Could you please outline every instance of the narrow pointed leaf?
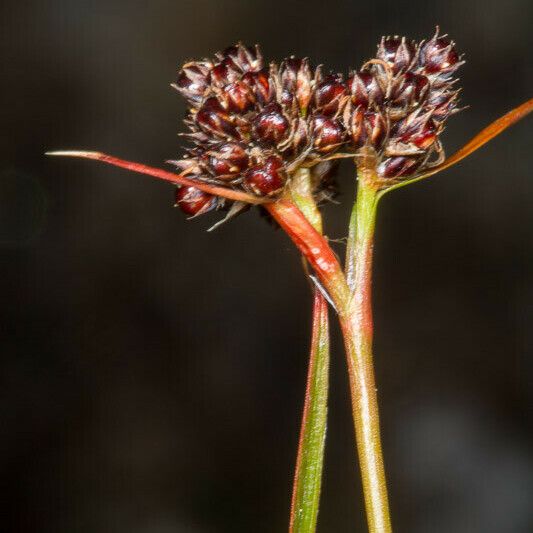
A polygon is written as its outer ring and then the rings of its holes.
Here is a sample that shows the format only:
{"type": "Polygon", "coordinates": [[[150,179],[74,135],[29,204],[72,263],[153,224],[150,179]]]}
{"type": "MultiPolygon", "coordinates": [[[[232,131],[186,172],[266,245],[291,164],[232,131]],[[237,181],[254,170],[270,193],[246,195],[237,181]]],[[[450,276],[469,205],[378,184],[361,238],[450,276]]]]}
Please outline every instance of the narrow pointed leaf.
{"type": "Polygon", "coordinates": [[[208,193],[233,200],[240,201],[252,204],[260,204],[266,201],[261,198],[239,191],[223,187],[216,186],[196,180],[188,179],[186,173],[177,174],[157,168],[138,163],[125,160],[99,152],[85,151],[55,151],[44,154],[51,156],[74,157],[95,160],[136,172],[154,177],[180,185],[191,186],[208,193]]]}
{"type": "Polygon", "coordinates": [[[484,145],[533,111],[533,98],[532,98],[501,117],[482,130],[460,149],[442,163],[419,175],[401,182],[386,189],[380,193],[380,196],[388,192],[425,179],[446,169],[454,165],[462,160],[484,145]]]}
{"type": "Polygon", "coordinates": [[[324,297],[315,288],[313,312],[313,328],[305,399],[295,473],[291,506],[290,525],[289,529],[290,533],[314,533],[316,529],[319,507],[327,425],[327,413],[329,369],[329,340],[328,305],[324,297]]]}
{"type": "MultiPolygon", "coordinates": [[[[292,495],[289,533],[315,533],[319,508],[327,424],[327,412],[329,381],[329,363],[330,359],[328,305],[324,296],[315,286],[314,291],[313,322],[307,381],[292,495]]],[[[295,203],[308,220],[318,232],[322,232],[322,224],[321,215],[314,200],[309,169],[300,169],[294,174],[291,186],[291,195],[295,203]]]]}

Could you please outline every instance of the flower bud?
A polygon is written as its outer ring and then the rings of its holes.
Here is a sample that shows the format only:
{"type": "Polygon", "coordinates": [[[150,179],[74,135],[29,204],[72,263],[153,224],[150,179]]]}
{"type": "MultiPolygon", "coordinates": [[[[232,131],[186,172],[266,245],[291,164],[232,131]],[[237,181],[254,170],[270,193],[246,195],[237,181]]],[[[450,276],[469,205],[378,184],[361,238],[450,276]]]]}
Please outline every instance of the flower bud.
{"type": "Polygon", "coordinates": [[[283,113],[281,106],[274,102],[267,105],[255,118],[253,122],[253,132],[256,139],[262,142],[268,143],[275,145],[283,140],[289,129],[289,122],[283,113]]]}
{"type": "Polygon", "coordinates": [[[392,92],[392,98],[395,104],[403,106],[410,106],[418,103],[424,99],[429,89],[429,80],[425,76],[408,71],[399,78],[397,83],[392,92]]]}
{"type": "Polygon", "coordinates": [[[420,64],[424,69],[426,73],[431,74],[449,73],[454,71],[460,65],[459,56],[454,46],[454,42],[443,36],[439,37],[438,34],[421,46],[419,60],[420,64]]]}
{"type": "Polygon", "coordinates": [[[243,43],[237,43],[239,44],[229,47],[221,53],[221,59],[228,58],[243,72],[255,72],[261,70],[263,67],[263,59],[259,47],[256,45],[253,49],[242,44],[243,43]]]}
{"type": "Polygon", "coordinates": [[[241,80],[244,83],[250,88],[256,99],[262,105],[266,104],[270,99],[270,86],[269,73],[265,68],[256,72],[248,72],[244,74],[241,80]]]}
{"type": "Polygon", "coordinates": [[[212,65],[207,62],[191,62],[186,64],[185,64],[179,72],[176,82],[173,86],[187,99],[192,102],[196,102],[200,101],[207,91],[209,87],[208,79],[209,71],[212,65]]]}
{"type": "Polygon", "coordinates": [[[348,89],[351,96],[351,100],[354,106],[367,106],[371,104],[379,105],[383,102],[384,96],[383,91],[376,78],[372,73],[365,71],[358,72],[354,72],[347,81],[348,89]]]}
{"type": "Polygon", "coordinates": [[[203,214],[216,207],[216,197],[208,193],[202,191],[192,186],[181,186],[175,190],[175,206],[179,207],[185,214],[191,216],[203,214]]]}
{"type": "Polygon", "coordinates": [[[416,47],[413,41],[408,41],[403,37],[396,36],[392,37],[383,37],[378,47],[377,58],[387,62],[392,68],[395,74],[409,67],[413,61],[416,54],[416,47]]]}
{"type": "Polygon", "coordinates": [[[265,196],[269,196],[273,195],[281,190],[285,184],[286,178],[283,168],[283,160],[277,156],[268,156],[265,161],[249,168],[245,175],[245,185],[257,195],[265,196]]]}
{"type": "Polygon", "coordinates": [[[414,157],[396,156],[385,159],[378,166],[378,174],[384,178],[391,178],[402,177],[414,174],[421,163],[421,159],[414,157]]]}
{"type": "Polygon", "coordinates": [[[337,112],[345,94],[346,94],[347,88],[338,75],[328,75],[316,88],[314,92],[315,99],[314,100],[315,107],[321,114],[329,116],[333,115],[337,112]]]}
{"type": "Polygon", "coordinates": [[[238,143],[229,142],[219,144],[205,153],[206,165],[211,174],[221,179],[228,178],[233,178],[241,174],[247,168],[249,160],[245,147],[238,143]]]}
{"type": "Polygon", "coordinates": [[[343,130],[340,124],[335,120],[322,115],[313,116],[313,146],[318,152],[325,153],[332,151],[340,145],[343,141],[343,130]]]}
{"type": "Polygon", "coordinates": [[[211,97],[206,100],[198,111],[195,118],[196,123],[205,131],[221,137],[229,137],[238,138],[238,134],[231,120],[230,116],[215,97],[211,97]]]}

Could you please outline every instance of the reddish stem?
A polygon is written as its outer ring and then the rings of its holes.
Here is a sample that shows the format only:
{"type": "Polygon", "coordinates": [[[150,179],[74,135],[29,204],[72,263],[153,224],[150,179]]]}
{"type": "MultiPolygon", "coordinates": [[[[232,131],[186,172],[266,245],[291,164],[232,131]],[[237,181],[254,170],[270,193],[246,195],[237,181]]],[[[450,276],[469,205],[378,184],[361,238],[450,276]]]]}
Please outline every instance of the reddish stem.
{"type": "Polygon", "coordinates": [[[342,313],[350,300],[350,293],[341,267],[335,255],[324,236],[318,233],[298,208],[292,201],[285,197],[275,202],[265,204],[264,207],[278,223],[291,239],[313,268],[322,283],[335,303],[338,312],[342,313]]]}
{"type": "Polygon", "coordinates": [[[99,152],[85,151],[56,151],[54,152],[49,152],[45,155],[73,157],[95,160],[126,169],[135,172],[152,176],[162,180],[185,186],[191,186],[208,193],[233,200],[254,204],[263,204],[265,200],[247,193],[224,187],[217,186],[197,180],[193,180],[186,177],[187,173],[177,174],[154,167],[139,163],[125,160],[99,152]]]}

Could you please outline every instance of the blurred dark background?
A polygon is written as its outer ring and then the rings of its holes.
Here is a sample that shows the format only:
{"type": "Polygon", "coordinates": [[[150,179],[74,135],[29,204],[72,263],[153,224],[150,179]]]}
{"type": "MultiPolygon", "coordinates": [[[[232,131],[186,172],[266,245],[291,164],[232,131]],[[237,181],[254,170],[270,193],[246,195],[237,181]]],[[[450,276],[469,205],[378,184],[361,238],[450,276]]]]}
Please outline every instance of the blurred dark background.
{"type": "MultiPolygon", "coordinates": [[[[437,23],[454,38],[469,60],[462,69],[463,103],[471,107],[451,120],[444,139],[450,153],[491,120],[532,96],[533,4],[528,0],[345,2],[231,1],[11,0],[0,7],[0,180],[1,484],[0,531],[8,533],[202,533],[207,532],[260,533],[285,531],[304,386],[310,319],[310,297],[297,254],[285,236],[252,212],[210,234],[205,231],[217,217],[188,222],[173,207],[172,186],[95,163],[44,158],[48,149],[96,149],[156,165],[178,154],[184,102],[169,86],[180,63],[207,55],[238,40],[261,43],[268,60],[299,53],[339,71],[358,66],[372,55],[381,34],[400,33],[419,39],[431,36],[437,23]]],[[[525,533],[533,531],[532,347],[532,119],[519,124],[459,166],[427,182],[397,192],[384,200],[379,217],[375,272],[376,361],[382,411],[383,437],[396,532],[418,533],[525,533]]],[[[342,344],[334,327],[329,435],[319,531],[330,533],[365,530],[352,433],[342,344]]],[[[329,237],[343,238],[355,185],[349,163],[340,170],[341,205],[325,207],[329,237]]]]}

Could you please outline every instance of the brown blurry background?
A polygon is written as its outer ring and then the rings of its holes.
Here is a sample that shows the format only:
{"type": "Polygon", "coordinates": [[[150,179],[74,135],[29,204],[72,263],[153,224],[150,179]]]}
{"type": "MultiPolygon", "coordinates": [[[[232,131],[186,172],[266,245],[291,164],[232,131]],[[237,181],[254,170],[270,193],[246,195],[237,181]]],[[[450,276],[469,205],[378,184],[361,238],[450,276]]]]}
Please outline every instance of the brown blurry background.
{"type": "MultiPolygon", "coordinates": [[[[381,34],[400,33],[419,39],[431,36],[437,23],[456,40],[469,61],[461,70],[464,103],[471,107],[450,121],[444,140],[450,153],[483,126],[533,94],[532,35],[533,5],[529,0],[421,1],[402,2],[244,1],[7,0],[0,8],[0,338],[1,346],[0,531],[8,533],[276,533],[285,531],[305,377],[310,319],[310,297],[297,254],[286,237],[252,212],[210,234],[205,232],[217,215],[189,222],[173,207],[172,186],[91,162],[44,158],[45,149],[96,149],[156,165],[179,154],[184,102],[169,86],[180,63],[210,54],[238,40],[261,44],[268,60],[296,53],[338,70],[356,67],[373,54],[381,34]]],[[[533,531],[532,361],[533,160],[530,117],[460,165],[429,181],[394,193],[383,201],[378,223],[375,276],[376,356],[384,441],[395,529],[399,533],[527,533],[533,531]]],[[[319,531],[327,533],[365,531],[341,342],[334,327],[329,434],[319,531]]],[[[329,237],[343,238],[355,185],[348,163],[340,171],[341,204],[324,209],[329,237]]]]}

